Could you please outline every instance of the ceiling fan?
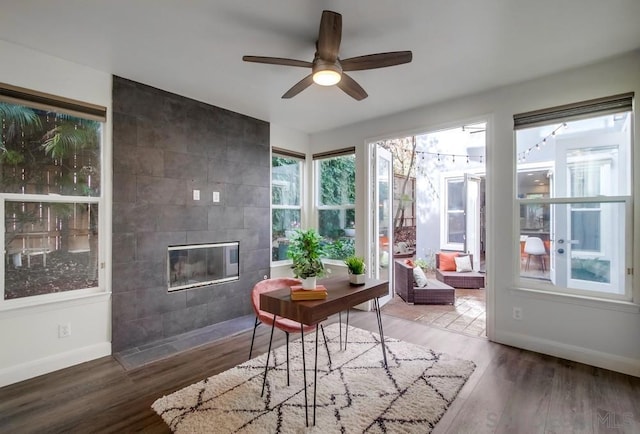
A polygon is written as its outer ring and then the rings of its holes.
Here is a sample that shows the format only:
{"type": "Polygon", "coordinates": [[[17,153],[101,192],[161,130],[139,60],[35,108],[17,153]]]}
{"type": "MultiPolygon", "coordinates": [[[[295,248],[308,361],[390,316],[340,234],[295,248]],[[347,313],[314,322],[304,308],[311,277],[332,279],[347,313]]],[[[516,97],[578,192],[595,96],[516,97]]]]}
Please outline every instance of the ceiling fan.
{"type": "Polygon", "coordinates": [[[340,60],[339,54],[342,26],[342,15],[332,11],[325,10],[322,14],[314,58],[312,62],[285,58],[256,56],[243,56],[243,61],[287,66],[306,67],[311,68],[312,72],[287,91],[282,97],[286,99],[293,97],[314,83],[325,86],[336,85],[350,96],[359,101],[368,96],[364,89],[353,79],[344,72],[349,71],[355,71],[373,69],[398,65],[411,62],[412,58],[412,51],[404,51],[380,53],[361,56],[340,60]]]}

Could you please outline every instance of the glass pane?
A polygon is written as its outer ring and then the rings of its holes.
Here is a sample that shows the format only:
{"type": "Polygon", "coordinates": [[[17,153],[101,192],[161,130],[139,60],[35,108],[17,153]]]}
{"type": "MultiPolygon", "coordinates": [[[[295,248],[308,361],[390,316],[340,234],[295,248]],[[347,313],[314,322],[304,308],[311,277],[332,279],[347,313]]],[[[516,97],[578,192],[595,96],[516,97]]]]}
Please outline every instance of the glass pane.
{"type": "Polygon", "coordinates": [[[289,240],[295,230],[300,229],[301,211],[298,209],[272,209],[272,260],[275,261],[288,259],[287,254],[289,240]]]}
{"type": "Polygon", "coordinates": [[[319,160],[318,161],[320,189],[319,198],[319,205],[343,205],[355,203],[355,155],[349,155],[319,160]]]}
{"type": "Polygon", "coordinates": [[[448,181],[447,207],[449,211],[456,210],[464,210],[464,197],[463,193],[464,189],[464,181],[448,181]]]}
{"type": "Polygon", "coordinates": [[[93,287],[98,287],[98,204],[31,202],[20,202],[6,201],[5,206],[5,241],[6,263],[4,280],[5,284],[5,300],[93,287]]]}
{"type": "Polygon", "coordinates": [[[0,191],[7,193],[52,194],[79,196],[100,196],[100,153],[101,123],[58,113],[34,109],[19,105],[0,102],[0,191]]]}
{"type": "Polygon", "coordinates": [[[575,251],[592,251],[599,252],[601,249],[601,219],[600,210],[580,210],[572,209],[571,214],[571,238],[573,241],[572,249],[575,251]]]}
{"type": "Polygon", "coordinates": [[[352,207],[351,209],[327,210],[319,210],[319,234],[324,237],[325,243],[324,247],[327,259],[343,259],[355,253],[355,246],[354,242],[355,228],[353,228],[353,232],[344,226],[346,221],[351,225],[355,211],[352,207]]]}
{"type": "Polygon", "coordinates": [[[464,243],[464,236],[465,228],[464,226],[465,222],[464,213],[448,213],[448,243],[464,243]]]}
{"type": "Polygon", "coordinates": [[[612,261],[592,258],[571,258],[571,278],[584,281],[604,283],[610,283],[611,262],[612,261]]]}
{"type": "Polygon", "coordinates": [[[276,240],[282,238],[290,238],[291,233],[297,229],[300,229],[301,211],[298,209],[282,209],[274,208],[272,211],[272,240],[276,240]]]}
{"type": "Polygon", "coordinates": [[[287,205],[300,206],[301,164],[303,163],[299,160],[290,158],[274,156],[272,159],[272,205],[287,205]]]}
{"type": "Polygon", "coordinates": [[[520,231],[520,277],[542,279],[560,290],[567,288],[572,291],[584,291],[624,295],[626,265],[625,261],[626,242],[625,202],[616,203],[560,204],[549,204],[553,218],[551,230],[540,229],[534,230],[521,224],[520,231]]]}

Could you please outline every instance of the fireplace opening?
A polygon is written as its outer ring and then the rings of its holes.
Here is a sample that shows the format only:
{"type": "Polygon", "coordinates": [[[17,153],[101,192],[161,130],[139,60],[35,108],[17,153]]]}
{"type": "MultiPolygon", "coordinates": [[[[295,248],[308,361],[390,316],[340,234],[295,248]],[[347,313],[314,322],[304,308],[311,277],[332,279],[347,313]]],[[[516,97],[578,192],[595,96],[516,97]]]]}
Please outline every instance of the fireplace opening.
{"type": "Polygon", "coordinates": [[[239,280],[239,242],[222,242],[217,243],[169,246],[167,263],[168,267],[168,291],[173,291],[239,280]]]}

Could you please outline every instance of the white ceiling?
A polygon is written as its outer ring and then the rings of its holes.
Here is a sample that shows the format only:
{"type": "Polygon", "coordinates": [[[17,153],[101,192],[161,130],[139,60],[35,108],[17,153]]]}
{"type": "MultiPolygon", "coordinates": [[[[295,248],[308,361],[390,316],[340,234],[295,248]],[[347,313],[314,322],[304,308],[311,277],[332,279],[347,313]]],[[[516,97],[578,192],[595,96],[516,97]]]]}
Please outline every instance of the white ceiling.
{"type": "Polygon", "coordinates": [[[317,132],[528,79],[585,64],[640,47],[640,0],[348,0],[274,0],[266,1],[244,0],[0,0],[0,38],[107,72],[308,133],[317,132]],[[340,58],[390,51],[413,50],[413,63],[388,68],[350,73],[367,91],[370,97],[358,103],[338,89],[313,85],[289,101],[279,97],[309,72],[305,69],[242,62],[243,54],[312,60],[322,9],[334,10],[344,15],[340,58]]]}

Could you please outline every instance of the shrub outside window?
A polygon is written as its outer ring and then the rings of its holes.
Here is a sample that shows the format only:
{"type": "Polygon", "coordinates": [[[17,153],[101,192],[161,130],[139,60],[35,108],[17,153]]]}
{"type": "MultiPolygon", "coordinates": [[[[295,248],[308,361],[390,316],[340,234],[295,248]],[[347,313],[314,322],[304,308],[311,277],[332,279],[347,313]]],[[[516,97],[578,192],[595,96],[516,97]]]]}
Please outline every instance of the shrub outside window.
{"type": "Polygon", "coordinates": [[[272,179],[271,183],[272,189],[272,261],[287,260],[288,243],[293,231],[301,228],[301,202],[302,168],[304,163],[302,159],[274,153],[272,157],[272,179]]]}
{"type": "Polygon", "coordinates": [[[353,153],[325,158],[316,159],[318,228],[319,232],[326,242],[325,249],[328,259],[342,260],[355,253],[354,237],[356,233],[355,222],[355,156],[353,153]]]}

